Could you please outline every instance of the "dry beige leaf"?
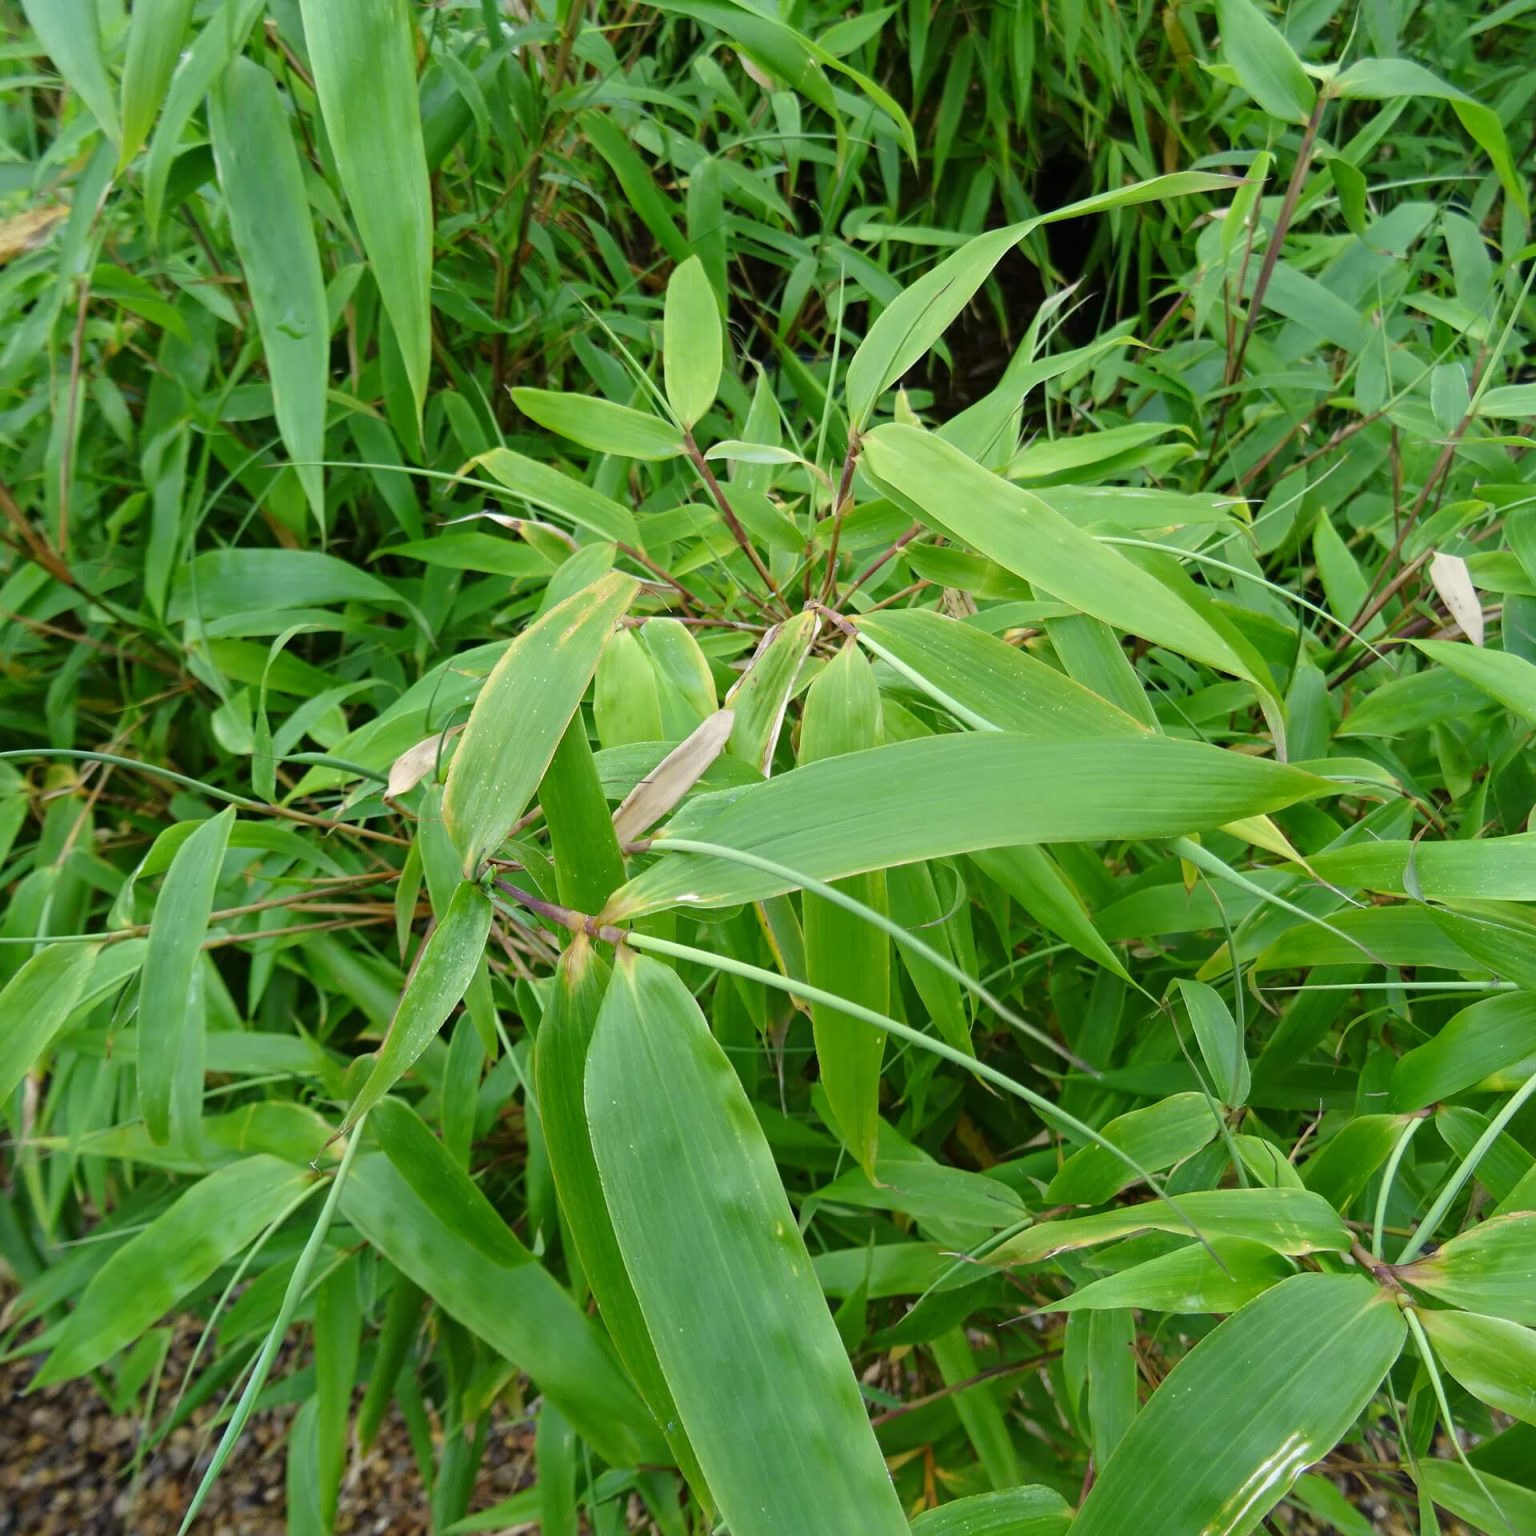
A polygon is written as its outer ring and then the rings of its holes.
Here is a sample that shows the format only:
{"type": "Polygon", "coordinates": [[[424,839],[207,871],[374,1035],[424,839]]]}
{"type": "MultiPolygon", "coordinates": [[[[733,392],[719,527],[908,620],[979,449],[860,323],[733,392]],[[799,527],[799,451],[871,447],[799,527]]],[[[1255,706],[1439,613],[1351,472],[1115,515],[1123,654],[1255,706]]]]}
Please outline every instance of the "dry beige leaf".
{"type": "Polygon", "coordinates": [[[0,266],[5,264],[43,244],[55,226],[69,214],[68,204],[53,204],[27,209],[0,222],[0,266]]]}
{"type": "Polygon", "coordinates": [[[418,742],[397,757],[390,766],[385,798],[390,801],[408,792],[432,771],[446,742],[464,728],[460,724],[445,732],[438,732],[418,742]]]}
{"type": "Polygon", "coordinates": [[[1464,558],[1436,551],[1428,567],[1431,581],[1450,614],[1470,641],[1477,646],[1484,645],[1484,624],[1481,602],[1472,581],[1464,558]]]}
{"type": "Polygon", "coordinates": [[[651,774],[639,781],[614,813],[614,828],[620,844],[635,840],[677,805],[721,753],[730,737],[734,719],[733,710],[721,709],[708,717],[682,742],[668,754],[651,774]]]}

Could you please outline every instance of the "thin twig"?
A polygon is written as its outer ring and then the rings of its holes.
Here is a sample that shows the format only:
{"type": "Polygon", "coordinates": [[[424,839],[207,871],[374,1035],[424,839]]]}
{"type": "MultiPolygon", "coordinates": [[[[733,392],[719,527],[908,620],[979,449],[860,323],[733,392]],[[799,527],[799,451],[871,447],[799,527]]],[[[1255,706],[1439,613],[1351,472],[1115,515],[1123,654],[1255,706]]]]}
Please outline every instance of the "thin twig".
{"type": "Polygon", "coordinates": [[[791,611],[778,586],[746,532],[693,436],[692,431],[687,431],[684,439],[686,452],[718,507],[735,541],[743,551],[770,594],[781,606],[786,617],[791,611]]]}

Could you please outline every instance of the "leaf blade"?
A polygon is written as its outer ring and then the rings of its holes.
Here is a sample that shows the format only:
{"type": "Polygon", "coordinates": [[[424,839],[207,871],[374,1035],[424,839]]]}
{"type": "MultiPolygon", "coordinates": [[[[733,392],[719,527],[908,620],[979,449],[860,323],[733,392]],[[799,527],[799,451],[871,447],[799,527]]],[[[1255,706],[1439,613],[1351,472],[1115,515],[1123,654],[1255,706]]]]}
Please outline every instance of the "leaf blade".
{"type": "Polygon", "coordinates": [[[409,12],[403,0],[299,0],[305,33],[323,118],[340,177],[400,350],[418,417],[425,401],[431,353],[432,206],[422,131],[409,12]]]}
{"type": "Polygon", "coordinates": [[[1361,1275],[1301,1274],[1280,1283],[1225,1321],[1179,1362],[1134,1421],[1087,1496],[1072,1529],[1075,1536],[1183,1536],[1193,1531],[1235,1536],[1250,1529],[1283,1495],[1302,1469],[1334,1446],[1369,1400],[1400,1351],[1407,1328],[1390,1298],[1361,1275]]]}
{"type": "Polygon", "coordinates": [[[500,845],[538,787],[591,679],[608,636],[639,588],[634,578],[612,572],[548,611],[513,641],[482,687],[450,766],[443,798],[444,821],[462,855],[467,878],[500,845]]]}
{"type": "MultiPolygon", "coordinates": [[[[155,905],[140,982],[138,1088],[144,1119],[152,1140],[163,1146],[172,1137],[173,1097],[189,1088],[188,1077],[195,1078],[195,1092],[201,1095],[203,1022],[201,998],[196,994],[201,945],[208,926],[218,876],[236,812],[231,806],[197,828],[176,851],[155,905]],[[161,1020],[151,1017],[158,1008],[161,1020]]],[[[174,1108],[186,1109],[185,1102],[178,1099],[174,1108]]]]}
{"type": "Polygon", "coordinates": [[[736,1075],[679,977],[660,963],[622,953],[595,1029],[587,1072],[586,1105],[603,1190],[635,1289],[684,1423],[721,1512],[737,1536],[771,1536],[790,1529],[811,1536],[906,1536],[907,1526],[761,1130],[736,1075]]]}

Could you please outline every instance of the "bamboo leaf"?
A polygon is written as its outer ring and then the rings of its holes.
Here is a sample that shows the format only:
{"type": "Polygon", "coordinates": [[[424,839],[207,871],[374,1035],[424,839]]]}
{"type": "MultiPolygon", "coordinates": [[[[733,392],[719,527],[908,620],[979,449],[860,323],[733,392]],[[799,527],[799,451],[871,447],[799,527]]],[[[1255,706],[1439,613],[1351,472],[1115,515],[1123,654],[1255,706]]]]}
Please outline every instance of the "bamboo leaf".
{"type": "Polygon", "coordinates": [[[1418,1314],[1435,1352],[1451,1375],[1475,1396],[1496,1409],[1526,1423],[1536,1424],[1536,1332],[1505,1319],[1465,1312],[1424,1309],[1418,1314]]]}
{"type": "Polygon", "coordinates": [[[447,1314],[532,1378],[559,1406],[598,1455],[618,1466],[666,1462],[666,1446],[598,1329],[546,1269],[531,1259],[512,1268],[487,1265],[476,1250],[444,1224],[382,1155],[360,1156],[342,1194],[341,1212],[397,1269],[430,1295],[447,1314]]]}
{"type": "Polygon", "coordinates": [[[639,537],[633,517],[626,507],[558,470],[500,446],[476,457],[471,464],[483,466],[501,485],[533,504],[612,541],[636,543],[639,537]]]}
{"type": "Polygon", "coordinates": [[[1536,1327],[1536,1212],[1513,1212],[1487,1220],[1453,1237],[1431,1256],[1399,1269],[1399,1277],[1408,1284],[1454,1306],[1536,1327]]]}
{"type": "Polygon", "coordinates": [[[390,1026],[370,1072],[349,1108],[342,1129],[347,1130],[380,1101],[424,1051],[467,990],[479,970],[492,918],[492,903],[482,888],[466,880],[456,889],[443,916],[422,945],[403,988],[390,1026]]]}
{"type": "Polygon", "coordinates": [[[1418,1462],[1416,1474],[1421,1489],[1456,1517],[1473,1523],[1476,1528],[1493,1536],[1522,1536],[1525,1531],[1536,1527],[1536,1491],[1522,1483],[1476,1471],[1458,1462],[1431,1459],[1418,1462]]]}
{"type": "Polygon", "coordinates": [[[638,585],[631,577],[610,573],[549,610],[510,645],[482,687],[450,767],[443,798],[444,819],[462,855],[466,875],[475,874],[484,859],[498,849],[532,797],[591,680],[606,639],[633,598],[638,585]]]}
{"type": "Polygon", "coordinates": [[[564,732],[540,784],[540,801],[549,830],[560,901],[580,912],[596,913],[625,878],[625,870],[616,821],[611,819],[582,714],[579,706],[564,732]]]}
{"type": "Polygon", "coordinates": [[[673,413],[686,431],[690,431],[715,402],[722,370],[723,331],[718,301],[700,259],[693,255],[675,269],[667,285],[663,327],[663,357],[666,394],[673,413]]]}
{"type": "Polygon", "coordinates": [[[638,839],[658,820],[673,809],[719,757],[727,743],[734,727],[734,713],[727,708],[712,714],[635,785],[613,814],[612,831],[622,843],[638,839]]]}
{"type": "Polygon", "coordinates": [[[1393,1069],[1391,1083],[1391,1108],[1412,1112],[1447,1098],[1536,1053],[1536,996],[1523,992],[1480,1000],[1454,1014],[1432,1039],[1401,1056],[1393,1069]]]}
{"type": "Polygon", "coordinates": [[[726,695],[725,708],[733,713],[733,727],[726,752],[768,775],[784,718],[807,654],[820,629],[819,615],[806,610],[770,629],[763,637],[745,670],[726,695]]]}
{"type": "MultiPolygon", "coordinates": [[[[1102,1138],[1144,1167],[1154,1172],[1169,1168],[1198,1151],[1219,1132],[1214,1110],[1204,1094],[1194,1092],[1174,1095],[1115,1118],[1102,1128],[1102,1138]]],[[[1123,1160],[1098,1145],[1079,1149],[1065,1162],[1046,1189],[1046,1199],[1050,1204],[1087,1205],[1104,1203],[1136,1178],[1123,1160]]]]}
{"type": "Polygon", "coordinates": [[[1077,740],[1097,736],[1136,736],[1144,733],[1144,726],[1104,698],[1019,649],[974,627],[922,609],[883,611],[854,618],[860,642],[962,722],[977,728],[981,720],[994,729],[1032,734],[1044,739],[1077,740]]]}
{"type": "Polygon", "coordinates": [[[124,1348],[255,1238],[304,1191],[309,1175],[284,1160],[259,1154],[221,1168],[183,1191],[164,1211],[114,1253],[92,1279],[59,1334],[54,1348],[35,1380],[36,1387],[67,1380],[90,1371],[124,1348]]]}
{"type": "Polygon", "coordinates": [[[322,477],[329,356],[329,327],[324,284],[300,164],[274,80],[267,70],[248,58],[236,58],[216,85],[210,97],[210,127],[219,176],[265,354],[279,430],[317,523],[326,526],[322,477]]]}
{"type": "Polygon", "coordinates": [[[594,1152],[618,1242],[680,1414],[721,1513],[735,1536],[778,1536],[790,1530],[809,1536],[906,1536],[907,1525],[861,1403],[858,1388],[761,1130],[735,1073],[681,979],[661,963],[622,953],[597,1023],[587,1070],[586,1102],[594,1152]]]}
{"type": "Polygon", "coordinates": [[[453,1156],[413,1110],[396,1099],[384,1097],[369,1109],[369,1125],[386,1155],[408,1185],[451,1231],[491,1262],[506,1268],[530,1261],[531,1255],[515,1238],[494,1207],[453,1156]]]}
{"type": "Polygon", "coordinates": [[[537,1038],[534,1066],[540,1118],[561,1207],[608,1333],[696,1493],[709,1506],[708,1487],[681,1421],[626,1266],[604,1196],[593,1151],[584,1098],[589,1048],[610,973],[583,935],[563,955],[551,987],[537,1038]]]}
{"type": "Polygon", "coordinates": [[[1200,1050],[1217,1092],[1228,1107],[1239,1107],[1246,1102],[1251,1084],[1249,1065],[1245,1054],[1242,1033],[1220,994],[1203,982],[1180,978],[1178,987],[1200,1050]]]}
{"type": "Polygon", "coordinates": [[[957,538],[1055,597],[1110,624],[1241,677],[1267,693],[1270,688],[1204,614],[1155,577],[1063,517],[1038,498],[981,467],[941,439],[911,426],[891,425],[878,428],[864,440],[865,465],[878,482],[941,533],[957,538]]]}
{"type": "Polygon", "coordinates": [[[166,1144],[175,1128],[182,1137],[192,1133],[200,1110],[203,1076],[204,1021],[199,972],[201,946],[207,930],[214,894],[235,814],[232,806],[199,826],[176,851],[156,903],[140,980],[137,1073],[139,1097],[146,1126],[156,1144],[166,1144]]]}
{"type": "Polygon", "coordinates": [[[0,991],[0,1087],[0,1104],[4,1104],[68,1019],[80,998],[101,946],[84,944],[60,944],[42,948],[24,963],[0,991]]]}
{"type": "Polygon", "coordinates": [[[115,100],[104,61],[99,18],[100,12],[95,0],[23,0],[22,9],[28,24],[69,87],[89,109],[109,141],[120,142],[121,132],[115,100]]]}
{"type": "Polygon", "coordinates": [[[596,667],[593,691],[593,716],[598,738],[605,750],[662,738],[662,726],[658,681],[652,661],[631,628],[617,628],[608,637],[596,667]]]}
{"type": "MultiPolygon", "coordinates": [[[[845,1143],[866,1172],[874,1169],[879,1132],[879,1090],[884,1041],[879,1033],[823,1005],[812,1004],[812,1023],[821,1081],[845,1143]]],[[[885,934],[855,914],[807,892],[802,902],[807,978],[814,985],[883,1013],[888,1010],[890,987],[890,946],[885,934]]],[[[854,646],[846,646],[814,680],[808,692],[802,721],[800,761],[806,763],[878,746],[880,739],[880,698],[871,668],[854,646]]],[[[853,877],[839,887],[854,899],[883,913],[886,908],[885,876],[878,872],[853,877]]]]}
{"type": "Polygon", "coordinates": [[[119,169],[123,169],[143,145],[164,98],[186,38],[195,0],[150,0],[132,7],[121,91],[122,142],[120,146],[119,169]]]}
{"type": "Polygon", "coordinates": [[[1443,641],[1414,641],[1415,648],[1503,705],[1529,724],[1536,724],[1536,664],[1520,655],[1466,643],[1443,641]]]}
{"type": "MultiPolygon", "coordinates": [[[[1160,737],[1080,743],[1041,742],[1000,732],[918,738],[811,764],[750,787],[696,798],[654,839],[653,850],[665,853],[668,834],[762,854],[820,880],[995,846],[1102,838],[1172,837],[1273,810],[1323,792],[1325,785],[1305,772],[1239,754],[1160,737]]],[[[676,904],[710,906],[757,899],[791,888],[788,882],[716,860],[677,856],[662,860],[623,886],[608,909],[611,921],[676,904]]]]}
{"type": "Polygon", "coordinates": [[[512,389],[513,403],[536,423],[596,452],[656,462],[674,457],[684,452],[682,437],[676,427],[656,416],[597,397],[523,387],[512,389]]]}
{"type": "Polygon", "coordinates": [[[1523,212],[1528,208],[1528,193],[1511,152],[1501,119],[1492,107],[1447,83],[1423,66],[1407,58],[1361,59],[1342,72],[1331,84],[1330,93],[1342,99],[1388,100],[1399,97],[1448,100],[1466,130],[1488,156],[1510,201],[1523,212]]]}
{"type": "Polygon", "coordinates": [[[1039,1222],[987,1255],[986,1262],[1001,1265],[1035,1266],[1058,1253],[1090,1246],[1147,1231],[1189,1234],[1191,1224],[1207,1236],[1259,1242],[1279,1253],[1291,1255],[1349,1250],[1350,1233],[1334,1209],[1321,1197],[1303,1189],[1281,1187],[1186,1192],[1179,1196],[1179,1212],[1156,1200],[1098,1214],[1039,1222]]]}
{"type": "Polygon", "coordinates": [[[1217,0],[1216,10],[1223,55],[1231,65],[1244,89],[1269,116],[1300,124],[1307,123],[1316,101],[1316,91],[1289,43],[1252,0],[1217,0]]]}
{"type": "Polygon", "coordinates": [[[203,25],[175,69],[166,91],[141,172],[142,176],[147,224],[151,232],[160,230],[169,180],[187,123],[219,77],[244,46],[258,14],[264,9],[263,0],[239,0],[234,4],[220,7],[203,25]]]}
{"type": "Polygon", "coordinates": [[[1267,1245],[1240,1238],[1210,1237],[1205,1244],[1193,1243],[1077,1287],[1068,1297],[1043,1309],[1053,1312],[1137,1308],[1176,1313],[1234,1312],[1294,1272],[1290,1264],[1267,1245]]]}
{"type": "Polygon", "coordinates": [[[927,354],[969,302],[1003,256],[1043,225],[1129,206],[1230,187],[1230,179],[1199,172],[1180,172],[1103,193],[1010,226],[976,236],[903,292],[878,316],[850,363],[845,383],[852,425],[862,430],[886,390],[927,354]]]}
{"type": "Polygon", "coordinates": [[[1064,1536],[1073,1517],[1069,1504],[1053,1489],[1032,1485],[967,1496],[925,1511],[914,1518],[911,1526],[912,1536],[1064,1536]]]}
{"type": "Polygon", "coordinates": [[[431,353],[432,206],[421,126],[410,14],[404,0],[301,0],[304,30],[322,115],[341,181],[397,342],[418,418],[425,402],[431,353]]]}
{"type": "Polygon", "coordinates": [[[1276,1285],[1228,1319],[1179,1362],[1138,1415],[1090,1491],[1072,1527],[1073,1536],[1183,1536],[1198,1530],[1214,1536],[1239,1536],[1254,1528],[1304,1468],[1331,1451],[1369,1400],[1400,1352],[1407,1328],[1389,1296],[1360,1275],[1301,1274],[1276,1285]]]}

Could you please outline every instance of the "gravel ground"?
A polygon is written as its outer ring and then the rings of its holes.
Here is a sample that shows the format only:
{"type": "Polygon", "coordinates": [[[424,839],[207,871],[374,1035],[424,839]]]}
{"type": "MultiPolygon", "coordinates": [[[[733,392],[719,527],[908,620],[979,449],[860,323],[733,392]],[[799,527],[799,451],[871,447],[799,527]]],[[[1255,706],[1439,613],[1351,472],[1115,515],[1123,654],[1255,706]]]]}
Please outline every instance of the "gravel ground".
{"type": "MultiPolygon", "coordinates": [[[[0,1364],[0,1536],[173,1536],[213,1448],[204,1426],[212,1410],[206,1407],[146,1457],[136,1481],[132,1473],[139,1426],[137,1417],[114,1416],[88,1377],[23,1395],[39,1360],[22,1357],[0,1364]]],[[[254,1417],[209,1497],[198,1523],[199,1536],[286,1536],[286,1432],[294,1411],[284,1406],[254,1417]]],[[[429,1513],[403,1420],[391,1414],[366,1458],[352,1458],[338,1505],[337,1533],[423,1536],[430,1531],[429,1513]]],[[[532,1433],[519,1424],[493,1426],[471,1507],[479,1510],[511,1496],[532,1481],[532,1433]]],[[[198,1333],[191,1323],[174,1339],[166,1391],[178,1383],[198,1333]]],[[[288,1363],[297,1364],[309,1344],[301,1335],[288,1363]]]]}

